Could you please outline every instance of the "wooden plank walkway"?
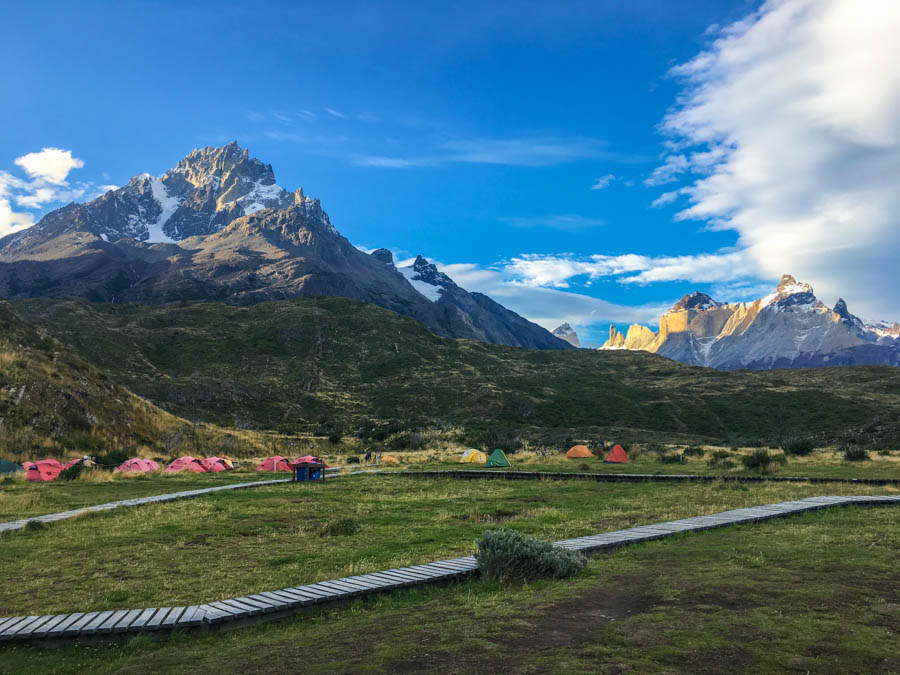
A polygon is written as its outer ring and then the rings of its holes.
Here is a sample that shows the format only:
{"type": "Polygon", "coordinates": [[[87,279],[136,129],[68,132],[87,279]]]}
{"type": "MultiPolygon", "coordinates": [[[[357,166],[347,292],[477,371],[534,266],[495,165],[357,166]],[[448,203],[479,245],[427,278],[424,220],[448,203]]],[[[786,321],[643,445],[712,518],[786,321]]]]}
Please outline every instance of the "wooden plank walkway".
{"type": "MultiPolygon", "coordinates": [[[[231,624],[235,626],[289,616],[310,605],[334,602],[409,586],[418,586],[467,577],[476,573],[479,567],[473,555],[393,569],[190,606],[108,611],[36,616],[0,617],[0,641],[39,641],[48,647],[71,640],[112,639],[113,634],[128,635],[151,631],[199,628],[231,624]]],[[[776,504],[736,509],[720,513],[642,526],[555,542],[559,546],[589,554],[613,549],[625,545],[657,539],[685,532],[693,532],[770,519],[837,506],[858,505],[900,505],[900,496],[810,497],[776,504]]]]}
{"type": "MultiPolygon", "coordinates": [[[[286,478],[225,485],[138,498],[125,499],[63,512],[49,514],[0,523],[0,533],[15,531],[23,528],[31,521],[40,522],[46,524],[79,516],[88,513],[112,510],[122,507],[129,507],[157,503],[161,503],[197,497],[217,492],[252,488],[291,482],[291,478],[286,478]]],[[[333,467],[327,470],[336,471],[344,467],[333,467]]]]}

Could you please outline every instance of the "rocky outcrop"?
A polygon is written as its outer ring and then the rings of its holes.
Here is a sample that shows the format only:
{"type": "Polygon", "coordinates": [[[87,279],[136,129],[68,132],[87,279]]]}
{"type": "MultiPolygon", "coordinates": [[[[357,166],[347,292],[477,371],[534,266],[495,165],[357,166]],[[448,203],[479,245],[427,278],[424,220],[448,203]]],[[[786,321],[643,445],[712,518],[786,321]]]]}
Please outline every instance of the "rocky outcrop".
{"type": "Polygon", "coordinates": [[[396,270],[390,250],[380,249],[369,255],[357,249],[335,229],[320,202],[299,189],[292,194],[276,185],[273,170],[233,143],[223,147],[197,149],[158,179],[143,173],[121,188],[83,205],[71,205],[49,214],[32,228],[0,239],[0,295],[8,298],[81,296],[95,301],[161,303],[185,300],[214,300],[238,304],[321,295],[343,296],[384,307],[419,320],[438,335],[540,349],[569,349],[570,345],[483,295],[467,292],[420,256],[411,269],[396,270]]]}
{"type": "Polygon", "coordinates": [[[686,295],[661,317],[658,332],[637,324],[630,327],[625,338],[611,326],[610,338],[600,349],[635,349],[649,351],[685,363],[725,369],[761,369],[834,365],[900,365],[900,331],[893,333],[886,325],[878,326],[867,324],[851,313],[841,298],[831,310],[817,299],[811,286],[797,281],[791,275],[784,275],[773,294],[749,303],[721,303],[700,292],[686,295]]]}

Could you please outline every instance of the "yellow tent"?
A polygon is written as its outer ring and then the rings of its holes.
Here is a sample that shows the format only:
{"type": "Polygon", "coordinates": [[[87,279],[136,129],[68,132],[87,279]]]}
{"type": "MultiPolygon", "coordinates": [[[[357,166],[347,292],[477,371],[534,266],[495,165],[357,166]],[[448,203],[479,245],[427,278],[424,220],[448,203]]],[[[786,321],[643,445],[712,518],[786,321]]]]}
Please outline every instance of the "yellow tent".
{"type": "Polygon", "coordinates": [[[487,458],[485,454],[475,449],[467,449],[463,454],[460,460],[460,463],[478,463],[482,464],[486,462],[487,458]]]}

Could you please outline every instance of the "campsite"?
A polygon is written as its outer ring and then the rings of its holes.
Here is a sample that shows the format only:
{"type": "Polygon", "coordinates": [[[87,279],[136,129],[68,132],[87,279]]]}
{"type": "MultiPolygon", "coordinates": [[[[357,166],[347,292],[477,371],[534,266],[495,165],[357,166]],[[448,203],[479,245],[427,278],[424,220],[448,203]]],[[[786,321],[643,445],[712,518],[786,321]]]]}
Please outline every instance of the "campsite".
{"type": "Polygon", "coordinates": [[[900,189],[900,0],[568,0],[344,1],[300,0],[43,0],[4,3],[0,166],[0,675],[359,673],[475,675],[900,675],[900,189]]]}
{"type": "MultiPolygon", "coordinates": [[[[304,657],[308,664],[355,670],[365,663],[388,669],[452,663],[451,672],[516,657],[518,629],[543,634],[552,621],[554,637],[538,639],[533,658],[574,666],[596,660],[612,664],[639,645],[648,662],[701,664],[720,652],[730,626],[741,625],[760,636],[747,642],[738,656],[759,665],[784,663],[799,637],[812,655],[826,643],[836,665],[867,658],[872,664],[897,650],[889,632],[892,600],[879,580],[892,567],[898,534],[892,509],[841,509],[774,523],[744,525],[625,548],[590,560],[584,573],[566,583],[547,581],[520,587],[475,580],[378,596],[343,607],[315,609],[273,625],[205,636],[183,635],[83,648],[64,646],[48,651],[20,645],[0,651],[0,666],[20,672],[38,672],[77,663],[104,673],[124,667],[177,669],[175,658],[208,658],[226,672],[285,665],[297,657],[297,642],[325,640],[328,646],[304,657]],[[795,603],[806,592],[857,616],[853,643],[833,643],[834,618],[816,618],[818,610],[795,603]],[[806,576],[798,554],[828,561],[821,576],[806,576]],[[582,590],[602,585],[599,610],[580,604],[582,590]],[[266,656],[248,646],[266,634],[266,656]],[[676,639],[701,631],[704,639],[676,639]],[[429,645],[427,657],[412,643],[429,645]],[[666,575],[655,573],[664,558],[666,575]],[[636,584],[640,592],[622,593],[636,584]]],[[[385,474],[351,475],[346,468],[317,484],[287,483],[88,515],[2,536],[2,565],[24,564],[36,572],[0,590],[0,605],[15,613],[46,613],[185,604],[235,596],[471,553],[472,543],[485,528],[508,527],[549,540],[821,494],[821,486],[807,483],[600,483],[585,481],[470,481],[385,474]]],[[[54,504],[101,503],[115,496],[147,495],[279,474],[248,467],[237,472],[125,474],[112,480],[33,483],[19,479],[4,489],[0,510],[8,518],[54,511],[54,504]]],[[[390,465],[390,471],[459,467],[471,471],[505,470],[457,462],[390,465]]],[[[884,494],[886,487],[829,483],[828,494],[884,494]]],[[[568,467],[577,461],[562,459],[553,468],[568,467]]],[[[595,457],[597,467],[611,467],[595,457]]]]}

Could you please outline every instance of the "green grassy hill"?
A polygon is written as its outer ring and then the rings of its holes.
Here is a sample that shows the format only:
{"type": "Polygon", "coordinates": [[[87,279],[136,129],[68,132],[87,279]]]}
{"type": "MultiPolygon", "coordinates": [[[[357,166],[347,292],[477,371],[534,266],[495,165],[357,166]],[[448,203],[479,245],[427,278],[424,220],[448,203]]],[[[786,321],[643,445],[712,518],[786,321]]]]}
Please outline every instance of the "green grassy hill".
{"type": "Polygon", "coordinates": [[[8,303],[0,301],[0,450],[4,455],[18,459],[32,459],[47,455],[61,455],[64,450],[95,450],[111,444],[122,447],[152,443],[168,431],[190,426],[185,420],[180,420],[128,391],[57,340],[23,321],[8,303]]]}
{"type": "Polygon", "coordinates": [[[832,368],[762,372],[727,372],[691,367],[642,352],[536,351],[436,337],[417,322],[377,307],[333,297],[270,302],[244,308],[213,303],[188,303],[167,307],[36,300],[16,303],[22,315],[64,341],[117,382],[180,417],[242,428],[270,429],[292,433],[381,427],[396,430],[441,426],[462,427],[471,435],[498,429],[533,436],[552,430],[630,428],[718,439],[776,439],[789,434],[820,434],[827,439],[860,428],[896,444],[900,414],[900,369],[884,367],[832,368]]]}

